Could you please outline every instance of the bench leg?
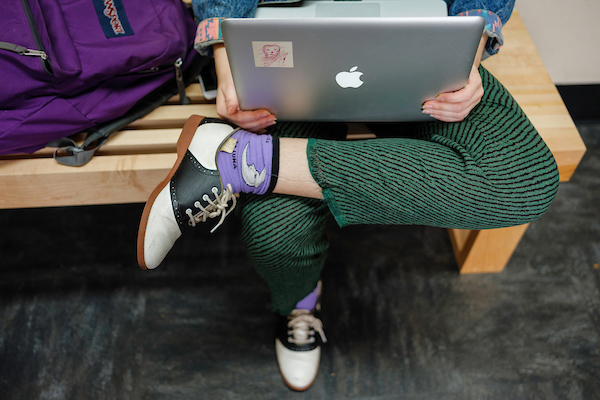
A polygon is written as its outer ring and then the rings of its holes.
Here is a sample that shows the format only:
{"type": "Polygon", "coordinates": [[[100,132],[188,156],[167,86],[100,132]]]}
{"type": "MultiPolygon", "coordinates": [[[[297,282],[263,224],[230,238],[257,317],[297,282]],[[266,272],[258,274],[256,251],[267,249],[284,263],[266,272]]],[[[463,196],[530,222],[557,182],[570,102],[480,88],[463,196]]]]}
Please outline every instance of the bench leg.
{"type": "Polygon", "coordinates": [[[484,273],[498,273],[502,271],[512,255],[528,226],[528,224],[505,228],[482,230],[470,230],[448,229],[449,234],[455,255],[459,268],[461,274],[484,273]]]}

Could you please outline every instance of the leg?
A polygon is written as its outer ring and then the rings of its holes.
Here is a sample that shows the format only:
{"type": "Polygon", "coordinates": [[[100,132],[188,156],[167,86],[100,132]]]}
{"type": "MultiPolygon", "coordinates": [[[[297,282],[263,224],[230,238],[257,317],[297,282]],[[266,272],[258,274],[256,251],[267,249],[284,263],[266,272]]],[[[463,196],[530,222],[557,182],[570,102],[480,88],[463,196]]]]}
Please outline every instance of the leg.
{"type": "MultiPolygon", "coordinates": [[[[310,387],[316,376],[320,359],[320,344],[326,341],[321,322],[316,315],[317,309],[295,308],[296,304],[314,290],[324,263],[327,246],[325,225],[328,209],[322,200],[269,194],[272,186],[271,177],[276,176],[279,167],[275,153],[280,139],[276,136],[267,135],[259,136],[237,130],[222,121],[192,117],[186,125],[178,143],[178,159],[168,176],[154,191],[144,210],[138,237],[138,259],[142,267],[153,268],[159,265],[186,225],[194,226],[210,218],[221,217],[221,221],[236,204],[233,187],[243,187],[247,192],[241,194],[239,211],[243,225],[242,237],[247,246],[250,257],[262,277],[267,281],[272,293],[272,308],[279,313],[276,352],[281,373],[287,385],[296,390],[304,390],[310,387]],[[194,214],[192,206],[201,211],[194,214]],[[224,163],[224,169],[216,168],[224,163]]],[[[280,124],[271,134],[286,137],[305,137],[318,136],[332,138],[345,137],[346,126],[337,124],[280,124]]]]}
{"type": "MultiPolygon", "coordinates": [[[[318,280],[324,263],[328,246],[325,225],[329,213],[326,204],[321,200],[292,196],[283,196],[274,194],[263,196],[241,194],[238,208],[243,227],[242,239],[246,245],[249,256],[254,266],[270,287],[272,295],[272,309],[282,315],[288,315],[297,303],[314,289],[318,280]]],[[[292,171],[308,170],[306,154],[306,145],[308,137],[322,137],[330,139],[343,139],[347,131],[345,125],[333,124],[282,123],[269,133],[289,143],[304,143],[304,149],[291,145],[291,151],[281,149],[279,174],[289,174],[286,170],[288,165],[292,171]],[[297,166],[303,164],[304,168],[297,166]]],[[[295,186],[294,182],[284,179],[278,179],[278,184],[282,181],[291,186],[295,186]]],[[[304,178],[312,180],[309,172],[304,178]]]]}
{"type": "Polygon", "coordinates": [[[282,139],[280,142],[280,155],[279,174],[277,183],[274,189],[275,193],[319,199],[323,199],[322,191],[321,187],[317,184],[311,174],[306,153],[308,143],[308,139],[282,139]]]}
{"type": "Polygon", "coordinates": [[[271,293],[271,308],[281,315],[288,315],[297,303],[313,290],[320,278],[320,273],[325,261],[328,243],[325,225],[329,213],[326,204],[321,200],[271,194],[266,196],[242,195],[239,204],[239,214],[243,227],[241,239],[246,245],[247,251],[253,265],[269,286],[271,293]]]}
{"type": "MultiPolygon", "coordinates": [[[[267,175],[268,179],[278,178],[275,193],[323,198],[340,226],[352,224],[417,224],[459,229],[486,229],[522,225],[542,216],[551,203],[558,188],[558,172],[553,156],[515,101],[493,76],[480,67],[485,93],[483,99],[465,120],[458,123],[433,123],[402,125],[402,137],[359,141],[336,141],[311,138],[288,146],[287,141],[297,141],[302,139],[282,138],[280,144],[286,157],[277,174],[267,175]]],[[[206,168],[204,161],[198,162],[196,155],[213,163],[216,153],[232,161],[224,167],[236,170],[236,160],[243,159],[242,147],[234,137],[231,151],[224,150],[230,141],[228,133],[216,128],[214,123],[181,136],[188,139],[181,144],[182,151],[171,175],[154,192],[145,209],[138,242],[138,257],[141,266],[154,267],[160,263],[180,233],[184,221],[178,216],[188,214],[191,225],[219,216],[223,219],[234,189],[227,182],[227,191],[219,181],[219,170],[206,168]],[[186,187],[182,192],[189,207],[177,198],[179,187],[186,187]],[[202,211],[192,218],[191,203],[202,211]],[[217,143],[207,151],[206,143],[217,143]],[[199,196],[204,200],[194,202],[194,196],[199,196]],[[210,200],[209,187],[214,195],[214,200],[210,200]],[[160,211],[146,213],[155,208],[160,211]],[[151,263],[146,259],[150,253],[151,263]]],[[[264,180],[264,166],[248,160],[247,167],[252,169],[253,179],[264,187],[272,187],[273,181],[264,180]]],[[[240,132],[240,140],[255,140],[258,136],[240,132]]],[[[259,145],[259,154],[265,154],[259,145]]]]}
{"type": "MultiPolygon", "coordinates": [[[[335,142],[311,138],[307,143],[308,166],[315,182],[305,182],[305,170],[286,177],[285,169],[281,170],[278,185],[287,178],[296,183],[282,192],[299,196],[317,184],[340,227],[351,224],[415,224],[462,229],[485,229],[521,225],[536,219],[546,211],[554,197],[558,183],[558,172],[552,155],[529,121],[509,94],[487,71],[481,69],[485,92],[484,98],[465,121],[457,123],[434,123],[401,125],[403,137],[347,142],[335,142]]],[[[282,140],[282,151],[287,145],[282,140]]]]}
{"type": "MultiPolygon", "coordinates": [[[[237,209],[243,226],[242,237],[253,265],[269,286],[271,294],[271,308],[278,314],[275,346],[278,363],[282,376],[287,385],[295,390],[309,389],[317,375],[322,342],[326,341],[317,311],[296,304],[314,290],[325,262],[328,245],[326,223],[329,213],[327,206],[322,200],[295,196],[241,194],[237,209]]],[[[272,134],[284,137],[306,137],[310,135],[333,138],[345,138],[345,126],[325,124],[281,124],[272,134]]],[[[290,155],[298,162],[306,161],[305,150],[290,155]]],[[[318,299],[312,299],[311,308],[318,299]]]]}

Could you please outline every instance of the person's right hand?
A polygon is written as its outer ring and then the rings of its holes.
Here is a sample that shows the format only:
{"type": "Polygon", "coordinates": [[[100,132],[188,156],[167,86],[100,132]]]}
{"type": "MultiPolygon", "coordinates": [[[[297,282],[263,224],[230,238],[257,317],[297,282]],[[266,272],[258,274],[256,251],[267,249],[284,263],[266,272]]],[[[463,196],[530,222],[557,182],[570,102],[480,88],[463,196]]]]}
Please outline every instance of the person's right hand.
{"type": "Polygon", "coordinates": [[[276,119],[274,115],[267,110],[244,111],[240,110],[231,72],[225,48],[221,43],[213,46],[217,79],[218,83],[216,103],[217,111],[220,117],[235,124],[247,130],[257,133],[263,133],[266,128],[276,123],[276,119]]]}

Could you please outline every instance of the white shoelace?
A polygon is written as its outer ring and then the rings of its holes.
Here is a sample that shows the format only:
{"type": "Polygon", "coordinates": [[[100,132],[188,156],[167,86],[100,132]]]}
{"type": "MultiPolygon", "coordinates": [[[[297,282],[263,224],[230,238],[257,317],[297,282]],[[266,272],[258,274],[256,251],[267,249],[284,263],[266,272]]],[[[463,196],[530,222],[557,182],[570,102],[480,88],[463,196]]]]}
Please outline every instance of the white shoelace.
{"type": "Polygon", "coordinates": [[[315,332],[319,333],[323,343],[327,342],[322,325],[322,321],[314,316],[309,310],[295,309],[288,317],[289,321],[287,325],[289,329],[287,334],[292,336],[288,337],[288,341],[297,345],[302,345],[312,343],[314,343],[316,339],[312,336],[315,332]]]}
{"type": "Polygon", "coordinates": [[[211,190],[215,197],[214,201],[206,194],[201,198],[205,201],[209,203],[206,207],[203,207],[199,201],[194,202],[194,206],[201,210],[194,215],[193,210],[189,208],[185,211],[189,218],[188,224],[193,227],[195,227],[197,223],[204,222],[209,218],[214,218],[221,216],[220,220],[214,228],[209,233],[213,233],[223,222],[226,217],[236,206],[236,198],[233,194],[232,188],[229,183],[224,191],[219,196],[218,192],[218,188],[214,187],[211,190]],[[226,209],[230,200],[234,200],[230,209],[226,213],[226,209]]]}

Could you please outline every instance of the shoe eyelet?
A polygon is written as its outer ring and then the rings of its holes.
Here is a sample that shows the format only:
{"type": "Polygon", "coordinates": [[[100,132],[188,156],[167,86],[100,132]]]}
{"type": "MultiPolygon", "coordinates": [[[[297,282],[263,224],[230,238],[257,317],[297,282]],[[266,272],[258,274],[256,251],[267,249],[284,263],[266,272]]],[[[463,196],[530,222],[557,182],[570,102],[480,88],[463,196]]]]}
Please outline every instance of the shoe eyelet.
{"type": "Polygon", "coordinates": [[[205,195],[204,194],[202,198],[204,201],[208,201],[209,200],[209,196],[206,194],[205,195]]]}

